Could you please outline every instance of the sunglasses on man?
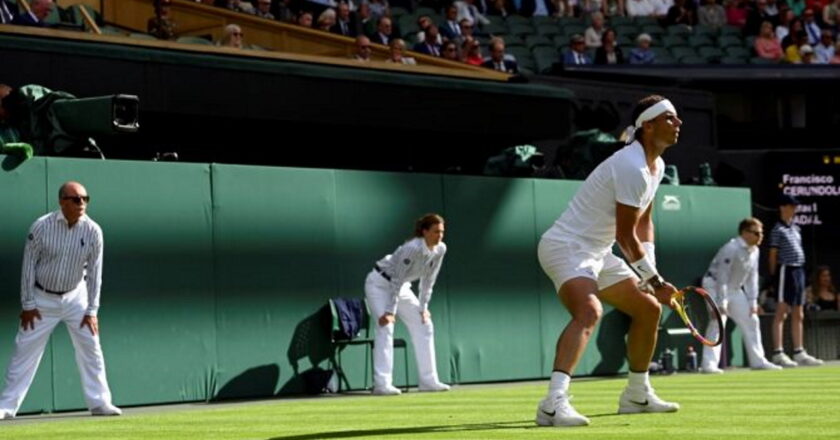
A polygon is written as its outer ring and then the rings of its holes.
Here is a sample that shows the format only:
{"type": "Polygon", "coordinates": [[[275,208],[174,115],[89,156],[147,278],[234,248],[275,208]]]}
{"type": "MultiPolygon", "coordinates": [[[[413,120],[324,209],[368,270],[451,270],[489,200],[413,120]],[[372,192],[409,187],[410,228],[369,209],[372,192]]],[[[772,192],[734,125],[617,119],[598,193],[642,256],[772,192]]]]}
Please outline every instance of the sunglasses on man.
{"type": "Polygon", "coordinates": [[[90,196],[84,195],[86,196],[64,196],[63,195],[62,200],[69,200],[74,202],[75,204],[80,205],[81,205],[83,201],[85,204],[89,204],[90,200],[90,196]]]}

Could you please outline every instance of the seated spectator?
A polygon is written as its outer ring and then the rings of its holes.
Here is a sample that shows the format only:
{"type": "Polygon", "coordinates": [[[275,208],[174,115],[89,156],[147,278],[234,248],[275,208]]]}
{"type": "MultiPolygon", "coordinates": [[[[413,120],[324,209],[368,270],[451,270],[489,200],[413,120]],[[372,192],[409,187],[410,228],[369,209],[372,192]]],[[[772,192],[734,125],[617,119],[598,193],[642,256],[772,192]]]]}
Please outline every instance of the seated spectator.
{"type": "Polygon", "coordinates": [[[460,55],[458,51],[458,46],[455,41],[449,41],[445,42],[441,48],[441,57],[450,61],[457,62],[461,61],[460,55]]]}
{"type": "Polygon", "coordinates": [[[383,16],[390,16],[390,11],[389,4],[388,0],[372,0],[369,2],[365,1],[361,2],[369,4],[370,9],[372,17],[376,19],[383,16]]]}
{"type": "Polygon", "coordinates": [[[727,23],[726,9],[714,0],[703,0],[703,5],[697,10],[698,19],[698,23],[707,26],[717,29],[721,27],[727,23]]]}
{"type": "Polygon", "coordinates": [[[18,14],[13,21],[13,24],[24,26],[45,27],[48,25],[43,21],[50,15],[54,6],[53,0],[32,0],[30,3],[31,12],[18,14]]]}
{"type": "MultiPolygon", "coordinates": [[[[789,26],[789,31],[788,35],[784,37],[781,41],[781,43],[783,50],[787,50],[790,45],[796,44],[797,37],[800,33],[805,38],[805,42],[807,42],[807,37],[802,26],[802,22],[798,19],[794,19],[789,26]]],[[[802,44],[801,42],[797,47],[802,44]]]]}
{"type": "Polygon", "coordinates": [[[578,11],[581,16],[591,15],[596,12],[602,13],[604,9],[604,0],[581,0],[578,2],[579,6],[579,11],[578,11]]]}
{"type": "Polygon", "coordinates": [[[820,42],[814,47],[815,55],[815,63],[820,64],[828,64],[835,54],[835,50],[832,32],[827,29],[822,29],[820,42]]]}
{"type": "Polygon", "coordinates": [[[230,47],[242,49],[243,43],[244,34],[239,26],[235,24],[228,24],[224,29],[222,38],[219,43],[220,46],[225,47],[230,47]]]}
{"type": "Polygon", "coordinates": [[[371,37],[371,41],[374,43],[380,44],[388,46],[390,44],[390,40],[395,37],[392,22],[390,18],[385,16],[381,16],[378,21],[376,33],[371,37]]]}
{"type": "Polygon", "coordinates": [[[654,4],[649,0],[625,0],[626,12],[627,16],[632,17],[648,17],[653,16],[655,11],[654,4]]]}
{"type": "Polygon", "coordinates": [[[779,24],[776,26],[775,31],[776,38],[781,42],[787,37],[790,31],[790,27],[793,22],[796,18],[793,12],[789,8],[785,8],[780,12],[779,17],[779,24]]]}
{"type": "Polygon", "coordinates": [[[682,24],[683,25],[692,26],[695,24],[694,13],[686,4],[686,0],[675,0],[674,5],[668,11],[664,23],[667,26],[682,24]]]}
{"type": "MultiPolygon", "coordinates": [[[[469,19],[473,23],[482,26],[490,24],[490,22],[478,9],[475,5],[475,0],[458,0],[454,2],[454,6],[456,6],[458,12],[457,17],[458,21],[459,21],[465,18],[469,19]]],[[[546,1],[544,0],[536,0],[539,1],[546,1]]]]}
{"type": "Polygon", "coordinates": [[[764,9],[771,19],[771,21],[775,26],[778,22],[780,12],[780,8],[778,7],[777,0],[766,0],[766,5],[764,9]]]}
{"type": "Polygon", "coordinates": [[[840,41],[839,41],[835,44],[835,48],[834,55],[830,61],[829,64],[835,65],[840,64],[840,41]]]}
{"type": "Polygon", "coordinates": [[[807,38],[804,32],[800,32],[794,35],[789,35],[785,38],[789,38],[791,43],[786,46],[782,43],[785,53],[785,61],[792,64],[801,64],[802,60],[800,50],[802,46],[807,44],[807,38]]]}
{"type": "Polygon", "coordinates": [[[583,65],[592,64],[592,61],[585,52],[586,48],[585,39],[581,34],[576,34],[571,37],[571,42],[570,50],[565,53],[563,57],[563,65],[583,65]]]}
{"type": "Polygon", "coordinates": [[[650,0],[653,5],[654,10],[653,15],[658,20],[664,25],[670,10],[675,4],[675,0],[650,0]]]}
{"type": "Polygon", "coordinates": [[[334,9],[326,8],[319,16],[316,25],[316,29],[326,32],[330,32],[330,30],[336,23],[336,13],[334,9]]]}
{"type": "Polygon", "coordinates": [[[815,64],[815,60],[814,51],[813,47],[806,43],[799,47],[799,54],[801,60],[799,64],[815,64]]]}
{"type": "Polygon", "coordinates": [[[756,0],[755,8],[750,8],[748,13],[747,20],[744,30],[744,35],[758,35],[763,22],[767,21],[771,23],[771,25],[777,23],[777,17],[770,14],[768,10],[767,0],[756,0]]]}
{"type": "Polygon", "coordinates": [[[814,10],[808,7],[803,14],[803,27],[807,34],[808,40],[808,44],[815,45],[820,42],[821,34],[821,29],[817,23],[816,23],[814,10]]]}
{"type": "Polygon", "coordinates": [[[441,54],[441,46],[437,43],[439,35],[438,27],[432,24],[427,27],[424,35],[425,37],[425,41],[418,43],[414,47],[414,51],[428,55],[439,57],[441,54]]]}
{"type": "Polygon", "coordinates": [[[271,7],[271,0],[257,0],[257,3],[255,11],[255,15],[261,18],[274,20],[275,18],[274,14],[270,11],[271,7]]]}
{"type": "Polygon", "coordinates": [[[330,28],[330,32],[352,38],[355,38],[358,34],[358,27],[351,13],[349,4],[345,2],[340,2],[337,7],[337,16],[336,23],[330,28]]]}
{"type": "Polygon", "coordinates": [[[377,28],[378,18],[374,18],[371,11],[369,2],[363,2],[359,4],[356,14],[358,24],[359,34],[363,34],[369,36],[375,34],[377,28]]]}
{"type": "Polygon", "coordinates": [[[488,0],[488,15],[506,17],[517,12],[511,0],[488,0]]]}
{"type": "Polygon", "coordinates": [[[155,16],[150,18],[147,23],[147,32],[159,39],[166,40],[173,40],[176,36],[176,24],[171,17],[171,0],[161,0],[160,3],[155,5],[155,16]]]}
{"type": "Polygon", "coordinates": [[[387,62],[410,65],[416,65],[416,60],[411,57],[406,57],[403,55],[406,49],[406,45],[405,41],[399,38],[396,38],[391,41],[390,45],[390,49],[389,58],[385,61],[387,62]]]}
{"type": "Polygon", "coordinates": [[[253,5],[249,1],[243,0],[225,0],[223,6],[227,9],[238,12],[251,14],[255,14],[255,10],[253,5]]]}
{"type": "Polygon", "coordinates": [[[625,16],[626,12],[625,5],[625,0],[605,0],[605,5],[604,10],[605,16],[609,17],[616,16],[625,16]]]}
{"type": "Polygon", "coordinates": [[[840,310],[840,297],[832,281],[830,269],[828,266],[818,266],[813,273],[810,284],[805,291],[808,304],[817,306],[821,310],[840,310]]]}
{"type": "Polygon", "coordinates": [[[505,58],[505,43],[501,38],[495,37],[490,41],[490,59],[482,64],[482,66],[502,72],[512,74],[519,74],[518,66],[515,61],[505,58]]]}
{"type": "Polygon", "coordinates": [[[297,21],[298,25],[303,27],[310,28],[312,27],[313,18],[311,13],[306,11],[301,11],[298,16],[297,21]]]}
{"type": "Polygon", "coordinates": [[[604,24],[604,15],[600,12],[593,12],[591,15],[591,25],[586,30],[584,35],[586,48],[597,48],[601,46],[602,42],[602,35],[605,29],[604,24]]]}
{"type": "MultiPolygon", "coordinates": [[[[420,30],[417,34],[416,39],[417,42],[425,42],[425,32],[428,27],[433,24],[431,18],[428,16],[419,16],[417,22],[420,30]]],[[[443,38],[438,31],[438,35],[436,43],[439,46],[443,44],[443,38]]]]}
{"type": "Polygon", "coordinates": [[[292,8],[292,0],[279,0],[273,4],[272,13],[276,20],[286,23],[295,23],[296,19],[295,14],[292,8]]]}
{"type": "Polygon", "coordinates": [[[616,44],[616,34],[614,29],[609,28],[605,30],[602,39],[602,46],[597,49],[595,53],[594,64],[622,64],[625,62],[623,54],[620,48],[616,44]]]}
{"type": "Polygon", "coordinates": [[[464,58],[464,62],[469,65],[480,66],[484,63],[484,58],[481,52],[480,43],[474,37],[467,37],[462,44],[462,51],[464,58]]]}
{"type": "Polygon", "coordinates": [[[361,35],[356,37],[356,53],[354,56],[354,60],[361,62],[370,62],[371,58],[370,58],[372,50],[371,47],[371,40],[367,36],[361,35]]]}
{"type": "Polygon", "coordinates": [[[725,0],[727,19],[727,24],[743,29],[746,24],[748,10],[747,9],[745,0],[725,0]]]}
{"type": "Polygon", "coordinates": [[[803,13],[807,6],[805,0],[786,0],[787,5],[793,12],[795,16],[800,17],[803,13]]]}
{"type": "Polygon", "coordinates": [[[780,61],[784,55],[780,42],[774,36],[772,25],[769,21],[764,21],[761,26],[760,34],[759,34],[754,43],[754,48],[757,55],[762,58],[774,61],[780,61]]]}
{"type": "Polygon", "coordinates": [[[653,64],[655,60],[655,54],[650,48],[652,40],[651,36],[645,33],[641,33],[636,39],[638,46],[630,51],[628,59],[628,64],[653,64]]]}
{"type": "Polygon", "coordinates": [[[451,4],[445,8],[445,19],[439,29],[442,36],[449,40],[460,40],[461,36],[461,27],[458,18],[458,8],[453,4],[451,4]]]}
{"type": "Polygon", "coordinates": [[[474,28],[473,24],[470,20],[465,18],[465,19],[460,20],[459,25],[461,29],[461,37],[460,41],[462,41],[468,37],[474,37],[474,28]]]}
{"type": "Polygon", "coordinates": [[[0,0],[0,24],[10,24],[14,22],[18,14],[18,9],[17,4],[10,0],[0,0]]]}
{"type": "Polygon", "coordinates": [[[837,20],[840,18],[840,0],[833,0],[832,2],[823,8],[822,12],[823,18],[823,22],[826,26],[834,28],[840,24],[837,20]]]}

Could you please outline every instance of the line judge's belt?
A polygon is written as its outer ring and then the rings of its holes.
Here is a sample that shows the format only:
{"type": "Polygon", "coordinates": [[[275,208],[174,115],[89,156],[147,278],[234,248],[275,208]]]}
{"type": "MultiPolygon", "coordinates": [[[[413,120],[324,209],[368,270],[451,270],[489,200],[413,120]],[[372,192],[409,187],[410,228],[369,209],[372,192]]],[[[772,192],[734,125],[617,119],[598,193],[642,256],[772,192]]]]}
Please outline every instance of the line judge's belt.
{"type": "Polygon", "coordinates": [[[35,283],[35,287],[47,293],[58,295],[63,295],[71,291],[55,291],[44,288],[40,283],[36,281],[35,283]]]}
{"type": "Polygon", "coordinates": [[[390,282],[391,280],[391,276],[384,272],[378,265],[374,265],[374,270],[380,274],[383,278],[390,282]]]}

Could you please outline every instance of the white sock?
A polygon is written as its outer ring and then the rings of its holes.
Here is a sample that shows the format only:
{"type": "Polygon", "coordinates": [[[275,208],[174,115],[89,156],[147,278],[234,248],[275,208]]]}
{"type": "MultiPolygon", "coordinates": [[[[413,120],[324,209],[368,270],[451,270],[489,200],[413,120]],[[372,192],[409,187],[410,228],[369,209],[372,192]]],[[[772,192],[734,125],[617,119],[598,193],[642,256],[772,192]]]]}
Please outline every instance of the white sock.
{"type": "Polygon", "coordinates": [[[639,389],[650,388],[649,376],[648,372],[634,372],[630,371],[628,374],[628,387],[639,389]]]}
{"type": "Polygon", "coordinates": [[[549,386],[549,395],[560,394],[566,394],[569,388],[570,380],[570,376],[564,372],[555,371],[552,372],[549,386]]]}

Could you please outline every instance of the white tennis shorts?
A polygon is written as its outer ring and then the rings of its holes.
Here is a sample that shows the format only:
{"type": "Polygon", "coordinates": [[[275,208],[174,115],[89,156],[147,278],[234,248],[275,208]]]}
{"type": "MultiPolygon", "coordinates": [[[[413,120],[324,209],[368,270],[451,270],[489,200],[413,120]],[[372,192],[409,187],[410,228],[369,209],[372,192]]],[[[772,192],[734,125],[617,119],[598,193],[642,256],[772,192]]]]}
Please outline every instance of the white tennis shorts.
{"type": "Polygon", "coordinates": [[[629,278],[638,279],[636,275],[624,260],[613,254],[610,249],[600,250],[582,243],[570,236],[566,239],[560,240],[541,238],[538,247],[538,258],[542,268],[554,284],[555,291],[559,292],[560,288],[565,282],[578,277],[588,278],[597,281],[599,291],[629,278]]]}

